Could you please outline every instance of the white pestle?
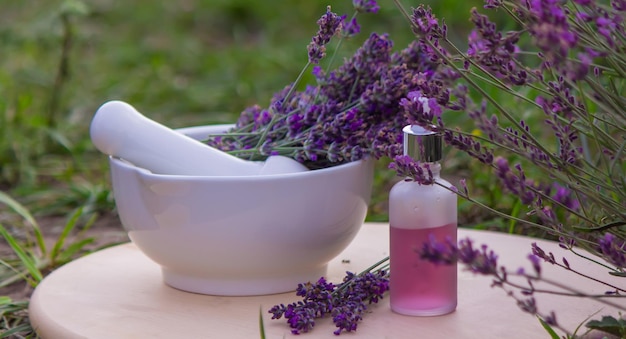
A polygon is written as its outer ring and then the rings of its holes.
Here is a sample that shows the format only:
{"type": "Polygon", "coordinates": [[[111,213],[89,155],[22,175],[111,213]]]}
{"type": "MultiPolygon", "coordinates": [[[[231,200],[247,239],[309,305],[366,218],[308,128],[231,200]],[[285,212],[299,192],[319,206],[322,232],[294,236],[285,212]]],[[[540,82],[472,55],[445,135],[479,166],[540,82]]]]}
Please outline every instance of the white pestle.
{"type": "Polygon", "coordinates": [[[265,162],[246,161],[209,146],[201,142],[173,130],[146,117],[140,113],[132,106],[122,101],[109,101],[102,105],[97,111],[91,123],[90,130],[91,139],[96,148],[103,153],[123,159],[157,174],[212,176],[240,176],[281,174],[308,171],[306,167],[293,159],[281,156],[272,156],[265,162]]]}

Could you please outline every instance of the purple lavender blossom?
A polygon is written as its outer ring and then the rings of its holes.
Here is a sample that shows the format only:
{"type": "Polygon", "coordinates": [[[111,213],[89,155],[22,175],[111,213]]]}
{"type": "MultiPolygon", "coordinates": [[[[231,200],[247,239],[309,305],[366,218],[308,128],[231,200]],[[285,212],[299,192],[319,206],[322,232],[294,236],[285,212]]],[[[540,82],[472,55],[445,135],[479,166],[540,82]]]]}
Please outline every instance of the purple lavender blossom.
{"type": "MultiPolygon", "coordinates": [[[[454,75],[450,72],[435,72],[434,64],[428,61],[422,45],[417,42],[412,43],[404,49],[394,53],[392,42],[386,34],[381,35],[373,33],[354,54],[336,69],[326,71],[317,65],[311,70],[317,81],[317,86],[307,86],[304,91],[294,90],[290,84],[273,96],[268,110],[257,107],[245,111],[236,127],[237,135],[208,140],[209,144],[225,150],[237,150],[240,157],[252,160],[263,160],[265,155],[278,153],[295,159],[312,169],[330,166],[371,156],[377,157],[398,155],[401,148],[401,127],[407,125],[407,118],[398,102],[411,91],[418,90],[436,100],[439,105],[447,104],[450,96],[447,85],[454,75]],[[286,143],[288,147],[279,147],[286,143]]],[[[329,12],[320,21],[321,27],[325,27],[325,23],[339,18],[329,12]]],[[[314,37],[315,45],[328,40],[314,37]]],[[[320,33],[333,31],[320,28],[319,36],[330,36],[320,33]]],[[[436,104],[432,103],[433,111],[438,113],[436,104]]]]}
{"type": "Polygon", "coordinates": [[[390,164],[388,168],[395,170],[398,176],[404,177],[408,180],[412,180],[422,185],[432,185],[434,182],[434,178],[432,172],[429,167],[429,164],[416,161],[407,155],[397,155],[390,164]]]}
{"type": "MultiPolygon", "coordinates": [[[[554,254],[552,252],[546,253],[543,249],[538,246],[536,242],[533,242],[531,245],[532,251],[532,255],[536,257],[537,258],[543,259],[544,261],[554,265],[556,261],[554,254]]],[[[535,265],[534,258],[530,260],[533,261],[533,265],[535,265]]]]}
{"type": "Polygon", "coordinates": [[[353,0],[353,5],[355,9],[357,12],[362,13],[377,13],[380,8],[376,1],[374,0],[353,0]]]}
{"type": "Polygon", "coordinates": [[[510,32],[503,36],[502,33],[496,30],[496,25],[488,19],[486,15],[479,14],[477,10],[473,8],[471,18],[476,28],[470,34],[468,38],[469,47],[466,55],[488,71],[494,73],[498,78],[502,78],[515,85],[524,85],[527,81],[527,74],[525,70],[519,67],[515,60],[516,55],[519,49],[516,45],[519,39],[519,32],[514,31],[510,32]]]}
{"type": "Polygon", "coordinates": [[[272,319],[278,319],[285,317],[294,334],[306,333],[312,330],[315,325],[315,319],[330,315],[337,329],[333,333],[337,336],[344,331],[349,332],[356,331],[358,324],[367,309],[367,305],[378,302],[389,289],[388,273],[383,270],[368,272],[358,275],[347,271],[343,282],[337,286],[328,282],[322,277],[315,283],[298,284],[296,295],[301,296],[303,300],[287,305],[282,304],[273,306],[268,312],[272,314],[272,319]]]}
{"type": "Polygon", "coordinates": [[[406,64],[401,64],[390,67],[384,70],[378,79],[369,85],[361,95],[359,101],[364,113],[373,118],[382,116],[387,117],[391,117],[398,114],[400,110],[397,102],[403,98],[407,90],[415,86],[414,78],[408,68],[406,64]]]}
{"type": "Polygon", "coordinates": [[[485,3],[484,8],[487,9],[493,9],[497,8],[501,6],[503,2],[502,0],[485,0],[485,3]]]}
{"type": "MultiPolygon", "coordinates": [[[[494,160],[493,150],[481,146],[480,142],[476,140],[471,136],[458,132],[454,132],[446,128],[443,133],[443,140],[449,145],[467,153],[469,155],[485,164],[492,164],[494,160]]],[[[439,122],[439,126],[443,128],[443,123],[439,122]]]]}
{"type": "Polygon", "coordinates": [[[393,54],[391,58],[391,63],[398,65],[406,64],[408,70],[413,70],[422,74],[418,74],[424,82],[431,78],[435,74],[435,70],[438,66],[428,61],[422,44],[418,40],[414,40],[409,43],[407,47],[393,54]]]}
{"type": "Polygon", "coordinates": [[[474,248],[473,242],[469,237],[459,240],[458,245],[452,244],[448,238],[445,242],[438,242],[434,239],[430,239],[430,241],[425,243],[419,254],[422,259],[428,260],[436,264],[451,264],[457,261],[465,265],[470,272],[486,275],[497,275],[500,271],[497,261],[498,257],[494,251],[488,249],[487,245],[481,245],[479,250],[474,248]]]}
{"type": "Polygon", "coordinates": [[[542,96],[537,96],[536,101],[537,103],[550,118],[553,118],[553,114],[566,117],[571,118],[576,108],[580,107],[576,98],[571,98],[571,93],[567,89],[568,87],[564,85],[563,81],[553,81],[548,83],[549,90],[552,94],[549,99],[542,96]]]}
{"type": "Polygon", "coordinates": [[[319,29],[316,35],[312,39],[311,43],[307,47],[309,55],[309,62],[315,64],[319,63],[320,59],[324,57],[326,49],[325,46],[338,31],[340,30],[342,22],[344,18],[331,11],[331,7],[328,5],[327,11],[317,22],[319,29]]]}
{"type": "Polygon", "coordinates": [[[428,6],[421,5],[414,9],[412,14],[411,19],[413,30],[416,35],[421,37],[426,36],[431,36],[437,38],[441,38],[445,37],[445,33],[446,29],[445,25],[440,25],[438,19],[434,16],[430,7],[428,6]]]}
{"type": "Polygon", "coordinates": [[[536,301],[534,297],[530,297],[526,299],[521,299],[517,301],[519,308],[525,312],[529,313],[534,315],[537,314],[538,309],[537,308],[536,301]]]}
{"type": "Polygon", "coordinates": [[[356,35],[361,32],[361,28],[356,19],[357,18],[352,18],[351,20],[343,23],[342,26],[342,36],[345,37],[351,37],[356,35]]]}
{"type": "Polygon", "coordinates": [[[407,94],[406,98],[402,98],[400,101],[400,105],[404,110],[405,115],[409,124],[427,125],[432,123],[434,117],[441,117],[442,110],[436,99],[423,96],[420,91],[412,91],[407,94]]]}
{"type": "Polygon", "coordinates": [[[425,259],[436,265],[450,265],[456,263],[458,259],[458,251],[456,246],[449,237],[444,240],[444,242],[438,242],[435,237],[431,234],[429,241],[424,243],[422,248],[419,253],[420,259],[425,259]]]}
{"type": "Polygon", "coordinates": [[[574,211],[579,210],[580,206],[580,201],[579,203],[577,196],[576,198],[575,192],[555,182],[551,187],[554,192],[551,197],[553,200],[574,211]]]}
{"type": "Polygon", "coordinates": [[[626,11],[626,1],[624,0],[612,0],[611,3],[612,8],[613,8],[618,11],[626,11]]]}
{"type": "Polygon", "coordinates": [[[559,0],[530,0],[526,2],[529,16],[528,19],[528,30],[533,37],[535,44],[541,51],[544,58],[544,65],[549,69],[552,65],[558,69],[563,69],[570,51],[574,49],[578,44],[578,35],[572,28],[568,22],[566,13],[564,7],[559,0]]]}
{"type": "Polygon", "coordinates": [[[359,49],[342,65],[337,69],[330,72],[320,85],[322,92],[327,99],[339,102],[348,101],[352,99],[356,100],[365,90],[371,83],[375,82],[386,69],[390,60],[393,44],[388,35],[372,33],[359,49]]]}
{"type": "Polygon", "coordinates": [[[494,160],[495,168],[495,173],[506,189],[521,199],[522,203],[529,204],[537,197],[532,188],[526,180],[524,172],[520,164],[516,164],[515,167],[517,171],[517,174],[512,171],[507,160],[502,157],[498,157],[494,160]]]}
{"type": "Polygon", "coordinates": [[[574,144],[578,137],[578,132],[570,126],[577,117],[573,110],[584,109],[576,98],[572,94],[570,89],[559,82],[550,82],[550,90],[556,94],[549,101],[541,96],[536,97],[536,102],[541,106],[544,112],[549,117],[545,121],[552,129],[558,141],[559,147],[558,157],[561,159],[562,163],[567,165],[576,163],[582,157],[582,149],[574,144]],[[570,123],[563,123],[564,120],[570,123]]]}
{"type": "MultiPolygon", "coordinates": [[[[430,7],[421,5],[416,8],[414,8],[410,18],[412,30],[417,37],[422,50],[430,62],[440,65],[445,65],[448,63],[444,61],[444,56],[449,57],[448,50],[441,45],[441,40],[446,38],[447,32],[447,27],[444,23],[440,24],[438,19],[434,16],[430,7]]],[[[442,74],[452,68],[447,66],[442,68],[442,74]]],[[[425,94],[430,97],[436,97],[428,93],[425,94]]]]}
{"type": "Polygon", "coordinates": [[[618,269],[623,272],[626,267],[626,242],[622,239],[617,238],[616,236],[611,233],[605,233],[603,237],[598,240],[599,251],[607,261],[614,265],[618,269]]]}
{"type": "Polygon", "coordinates": [[[604,37],[606,41],[610,47],[615,47],[614,32],[617,30],[619,22],[616,17],[612,19],[605,15],[606,16],[601,16],[596,19],[596,23],[599,34],[604,37]]]}
{"type": "Polygon", "coordinates": [[[501,134],[498,116],[494,114],[490,116],[487,116],[487,103],[483,100],[479,108],[472,109],[468,109],[468,116],[473,120],[476,127],[481,131],[482,135],[487,136],[490,141],[503,144],[505,141],[501,134]]]}
{"type": "Polygon", "coordinates": [[[537,255],[533,254],[529,254],[531,255],[528,255],[528,259],[529,259],[537,276],[540,276],[541,272],[541,267],[539,259],[540,259],[537,255]]]}

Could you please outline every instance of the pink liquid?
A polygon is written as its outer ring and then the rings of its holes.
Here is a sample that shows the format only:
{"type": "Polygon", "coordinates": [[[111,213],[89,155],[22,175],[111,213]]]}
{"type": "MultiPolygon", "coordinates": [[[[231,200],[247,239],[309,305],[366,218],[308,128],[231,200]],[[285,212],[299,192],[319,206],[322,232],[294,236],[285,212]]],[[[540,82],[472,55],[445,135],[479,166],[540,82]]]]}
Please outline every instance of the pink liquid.
{"type": "Polygon", "coordinates": [[[457,237],[457,225],[454,223],[434,228],[412,229],[398,228],[391,225],[390,232],[390,304],[393,311],[401,314],[419,316],[432,316],[446,314],[455,310],[457,303],[457,265],[436,265],[419,258],[419,252],[432,234],[438,242],[443,242],[448,236],[456,245],[457,237]]]}

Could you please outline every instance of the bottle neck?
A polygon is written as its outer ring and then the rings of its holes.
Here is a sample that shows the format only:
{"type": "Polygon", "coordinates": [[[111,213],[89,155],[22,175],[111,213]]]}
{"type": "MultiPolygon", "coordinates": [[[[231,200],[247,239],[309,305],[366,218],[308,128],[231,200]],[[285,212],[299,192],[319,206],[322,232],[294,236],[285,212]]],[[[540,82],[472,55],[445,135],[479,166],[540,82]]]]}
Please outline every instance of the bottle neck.
{"type": "MultiPolygon", "coordinates": [[[[439,162],[426,162],[421,164],[422,167],[428,176],[428,171],[426,167],[424,166],[428,165],[428,168],[432,174],[434,180],[435,179],[436,180],[441,179],[440,174],[441,170],[441,166],[439,162]]],[[[405,179],[409,181],[413,181],[414,180],[410,177],[406,177],[405,179]]]]}

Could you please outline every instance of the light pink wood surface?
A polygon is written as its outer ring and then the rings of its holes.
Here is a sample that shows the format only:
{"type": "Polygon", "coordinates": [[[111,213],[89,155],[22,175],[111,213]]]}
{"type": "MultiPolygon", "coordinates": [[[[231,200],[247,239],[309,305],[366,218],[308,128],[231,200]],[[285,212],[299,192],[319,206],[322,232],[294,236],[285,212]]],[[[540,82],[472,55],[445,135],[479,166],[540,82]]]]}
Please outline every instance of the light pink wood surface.
{"type": "MultiPolygon", "coordinates": [[[[220,297],[194,294],[173,289],[162,282],[160,268],[129,243],[97,252],[70,263],[54,271],[36,289],[30,304],[30,321],[44,339],[59,338],[259,338],[259,309],[263,310],[267,338],[293,338],[284,320],[271,320],[267,310],[275,304],[292,302],[298,299],[294,293],[252,297],[220,297]]],[[[381,338],[544,338],[549,337],[536,318],[520,311],[513,299],[500,289],[490,287],[490,278],[459,270],[459,303],[456,312],[444,316],[418,318],[391,313],[387,298],[369,308],[372,312],[365,315],[356,333],[343,333],[340,337],[381,338]]],[[[522,266],[530,271],[531,267],[526,257],[531,251],[531,242],[537,242],[545,251],[553,251],[558,260],[565,254],[571,266],[604,279],[608,274],[596,265],[578,259],[558,247],[555,243],[506,234],[459,229],[459,238],[470,237],[478,245],[486,243],[498,253],[500,264],[514,270],[522,266]]],[[[388,255],[388,225],[381,223],[366,223],[351,245],[329,264],[328,279],[338,283],[346,271],[358,272],[388,255]]],[[[565,327],[573,330],[590,315],[617,314],[612,308],[594,301],[550,295],[539,295],[538,306],[544,312],[555,311],[559,322],[565,327]]],[[[543,263],[544,275],[554,280],[561,281],[582,291],[601,294],[607,289],[563,270],[543,263]]],[[[317,320],[314,331],[298,337],[304,338],[333,338],[334,325],[330,319],[317,320]]],[[[618,278],[608,278],[617,284],[625,284],[618,278]]],[[[615,301],[626,306],[626,302],[622,300],[615,301]]]]}

